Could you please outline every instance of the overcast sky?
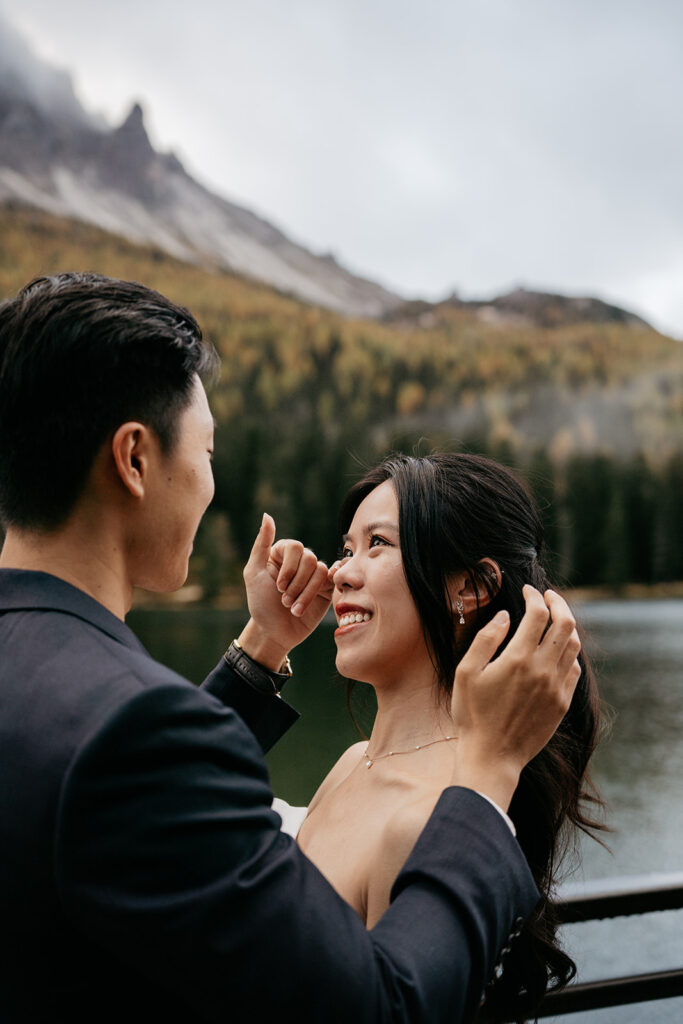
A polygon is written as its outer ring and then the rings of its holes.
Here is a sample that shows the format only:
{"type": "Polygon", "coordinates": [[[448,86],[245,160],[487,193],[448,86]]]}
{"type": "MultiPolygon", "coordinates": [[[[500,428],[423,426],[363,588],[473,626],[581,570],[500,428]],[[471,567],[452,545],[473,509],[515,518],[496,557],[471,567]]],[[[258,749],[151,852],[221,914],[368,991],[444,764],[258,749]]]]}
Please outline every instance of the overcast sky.
{"type": "Polygon", "coordinates": [[[194,0],[190,3],[177,0],[0,0],[0,9],[40,55],[70,70],[81,102],[116,124],[136,99],[142,103],[152,141],[158,148],[174,150],[193,174],[215,191],[256,211],[317,252],[332,251],[342,263],[410,297],[439,298],[455,290],[464,298],[498,294],[517,285],[606,298],[639,312],[661,329],[683,337],[683,0],[194,0]]]}

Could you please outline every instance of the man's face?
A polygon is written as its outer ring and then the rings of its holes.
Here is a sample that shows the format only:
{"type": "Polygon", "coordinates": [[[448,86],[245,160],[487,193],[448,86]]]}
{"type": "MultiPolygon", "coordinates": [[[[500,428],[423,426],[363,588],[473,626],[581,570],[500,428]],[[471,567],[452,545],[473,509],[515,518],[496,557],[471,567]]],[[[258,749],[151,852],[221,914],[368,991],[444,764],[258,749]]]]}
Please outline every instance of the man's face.
{"type": "Polygon", "coordinates": [[[138,537],[136,543],[137,550],[131,561],[135,585],[154,591],[172,591],[183,585],[187,577],[189,559],[199,523],[214,494],[214,484],[211,463],[214,440],[214,422],[203,386],[196,377],[190,402],[181,413],[175,445],[167,455],[159,449],[151,464],[146,484],[144,537],[138,537]]]}

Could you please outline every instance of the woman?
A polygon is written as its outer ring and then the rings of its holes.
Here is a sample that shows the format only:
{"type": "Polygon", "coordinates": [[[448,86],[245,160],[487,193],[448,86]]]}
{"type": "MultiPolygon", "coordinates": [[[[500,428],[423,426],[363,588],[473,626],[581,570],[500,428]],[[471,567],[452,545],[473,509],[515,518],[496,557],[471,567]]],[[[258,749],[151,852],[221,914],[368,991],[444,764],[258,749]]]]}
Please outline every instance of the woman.
{"type": "MultiPolygon", "coordinates": [[[[447,781],[452,761],[450,745],[457,742],[458,722],[450,717],[450,695],[455,669],[477,630],[501,608],[511,613],[510,637],[524,613],[523,585],[530,584],[542,592],[550,586],[541,564],[542,527],[530,497],[511,471],[480,456],[439,453],[425,458],[389,457],[351,488],[342,511],[343,548],[341,560],[332,567],[338,670],[348,678],[372,684],[377,695],[377,712],[370,738],[347,749],[314,795],[296,841],[371,928],[388,905],[392,884],[447,781]]],[[[589,814],[591,804],[599,803],[586,770],[599,733],[599,696],[590,669],[582,655],[582,672],[569,712],[545,749],[525,768],[508,812],[544,900],[508,955],[504,973],[489,986],[482,1020],[525,1019],[547,987],[563,984],[575,974],[575,964],[557,945],[555,916],[549,902],[564,854],[582,832],[602,828],[589,814]]]]}

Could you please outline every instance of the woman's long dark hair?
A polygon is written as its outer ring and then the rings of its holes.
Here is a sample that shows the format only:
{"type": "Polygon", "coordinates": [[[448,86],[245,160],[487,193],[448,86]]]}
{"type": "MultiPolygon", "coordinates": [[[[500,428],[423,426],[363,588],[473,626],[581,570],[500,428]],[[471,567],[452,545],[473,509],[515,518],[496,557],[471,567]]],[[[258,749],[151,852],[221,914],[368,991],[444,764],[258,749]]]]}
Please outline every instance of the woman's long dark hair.
{"type": "MultiPolygon", "coordinates": [[[[509,641],[525,611],[522,587],[527,582],[543,593],[551,584],[542,565],[543,530],[537,510],[527,490],[510,470],[480,455],[440,453],[418,458],[396,454],[369,471],[348,493],[341,512],[341,533],[346,533],[360,503],[377,485],[391,479],[398,499],[400,542],[405,576],[423,626],[425,636],[444,700],[451,693],[455,671],[475,632],[503,608],[511,614],[509,641]],[[477,592],[488,592],[490,600],[479,607],[475,625],[458,628],[447,585],[454,574],[465,571],[477,592]],[[481,560],[492,559],[502,571],[500,587],[491,577],[491,567],[481,560]]],[[[586,770],[600,734],[600,702],[594,677],[584,654],[580,653],[581,674],[568,712],[548,745],[524,768],[509,809],[520,843],[543,899],[508,955],[502,976],[489,986],[479,1021],[528,1020],[545,991],[565,985],[577,973],[573,960],[560,948],[556,936],[558,924],[551,900],[565,854],[576,851],[580,832],[593,834],[605,827],[593,815],[603,806],[586,770]]]]}

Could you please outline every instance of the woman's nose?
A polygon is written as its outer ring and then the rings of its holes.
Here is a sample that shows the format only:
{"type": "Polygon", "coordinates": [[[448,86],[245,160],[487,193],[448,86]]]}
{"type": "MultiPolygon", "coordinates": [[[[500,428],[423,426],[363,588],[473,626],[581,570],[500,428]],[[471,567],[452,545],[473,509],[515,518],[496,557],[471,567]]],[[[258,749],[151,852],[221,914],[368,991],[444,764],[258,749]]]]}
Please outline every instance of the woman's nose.
{"type": "Polygon", "coordinates": [[[347,556],[344,558],[340,559],[333,578],[334,586],[340,590],[346,587],[356,588],[361,585],[362,581],[357,559],[352,556],[347,556]]]}

